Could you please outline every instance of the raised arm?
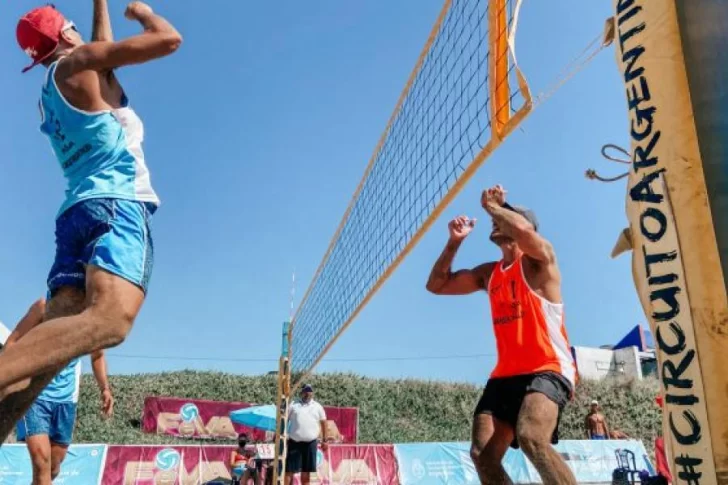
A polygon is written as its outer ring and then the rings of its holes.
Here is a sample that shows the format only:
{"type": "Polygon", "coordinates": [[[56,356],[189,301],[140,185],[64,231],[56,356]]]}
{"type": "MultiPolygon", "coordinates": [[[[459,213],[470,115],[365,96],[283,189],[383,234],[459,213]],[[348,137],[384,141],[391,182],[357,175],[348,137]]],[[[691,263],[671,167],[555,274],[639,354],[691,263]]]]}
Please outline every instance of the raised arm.
{"type": "Polygon", "coordinates": [[[93,374],[97,383],[101,396],[102,405],[101,410],[103,415],[108,418],[113,414],[114,400],[108,380],[107,365],[106,359],[103,351],[95,351],[91,356],[93,374]]]}
{"type": "Polygon", "coordinates": [[[82,45],[72,51],[66,60],[61,64],[67,77],[86,70],[105,71],[128,65],[139,64],[170,55],[178,49],[182,41],[182,37],[173,26],[160,16],[154,13],[150,7],[141,2],[133,2],[128,7],[125,14],[128,19],[137,21],[145,28],[143,33],[118,42],[100,41],[82,45]]]}
{"type": "Polygon", "coordinates": [[[41,298],[32,304],[26,313],[19,322],[5,343],[5,349],[15,343],[33,328],[41,323],[43,320],[45,312],[46,303],[45,299],[41,298]]]}
{"type": "Polygon", "coordinates": [[[92,33],[92,41],[113,42],[113,35],[109,13],[107,0],[94,0],[93,28],[92,33]]]}
{"type": "Polygon", "coordinates": [[[483,207],[497,225],[501,232],[515,241],[523,252],[532,259],[542,263],[549,264],[555,262],[555,253],[551,244],[537,232],[535,227],[524,217],[515,211],[503,206],[505,193],[499,185],[494,188],[484,191],[481,198],[481,203],[483,207]]]}
{"type": "Polygon", "coordinates": [[[448,226],[450,238],[445,248],[433,267],[426,286],[427,290],[434,294],[441,295],[463,295],[486,289],[493,268],[496,263],[486,263],[471,269],[465,269],[453,272],[452,265],[455,256],[461,244],[473,229],[475,221],[462,216],[450,222],[448,226]]]}

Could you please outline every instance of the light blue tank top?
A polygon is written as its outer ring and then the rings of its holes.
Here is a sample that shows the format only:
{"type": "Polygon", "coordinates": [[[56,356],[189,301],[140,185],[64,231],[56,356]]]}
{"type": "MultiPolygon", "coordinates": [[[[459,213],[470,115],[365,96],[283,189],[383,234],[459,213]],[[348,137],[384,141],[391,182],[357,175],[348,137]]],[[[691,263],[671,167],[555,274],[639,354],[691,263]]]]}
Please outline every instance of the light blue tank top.
{"type": "Polygon", "coordinates": [[[125,96],[120,109],[88,112],[77,109],[65,100],[55,81],[56,67],[62,59],[49,66],[43,87],[40,105],[42,122],[41,130],[48,138],[67,182],[66,196],[58,215],[80,201],[95,198],[113,198],[140,201],[158,205],[159,201],[152,187],[142,148],[144,129],[141,120],[128,105],[128,101],[125,96]]]}
{"type": "Polygon", "coordinates": [[[80,386],[81,364],[80,359],[75,359],[56,376],[42,392],[37,399],[59,403],[64,403],[69,402],[76,403],[78,402],[80,386]]]}

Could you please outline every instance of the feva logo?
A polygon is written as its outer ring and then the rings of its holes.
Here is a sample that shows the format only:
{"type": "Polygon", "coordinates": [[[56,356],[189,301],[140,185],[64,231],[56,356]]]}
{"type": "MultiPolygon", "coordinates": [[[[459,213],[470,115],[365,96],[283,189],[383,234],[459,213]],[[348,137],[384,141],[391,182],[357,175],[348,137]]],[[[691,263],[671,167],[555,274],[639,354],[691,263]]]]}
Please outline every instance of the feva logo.
{"type": "Polygon", "coordinates": [[[228,416],[213,416],[205,423],[201,417],[198,409],[196,405],[191,403],[187,403],[180,407],[179,413],[160,413],[157,418],[157,433],[166,433],[177,434],[184,437],[203,437],[226,438],[235,439],[237,435],[232,422],[228,416]]]}

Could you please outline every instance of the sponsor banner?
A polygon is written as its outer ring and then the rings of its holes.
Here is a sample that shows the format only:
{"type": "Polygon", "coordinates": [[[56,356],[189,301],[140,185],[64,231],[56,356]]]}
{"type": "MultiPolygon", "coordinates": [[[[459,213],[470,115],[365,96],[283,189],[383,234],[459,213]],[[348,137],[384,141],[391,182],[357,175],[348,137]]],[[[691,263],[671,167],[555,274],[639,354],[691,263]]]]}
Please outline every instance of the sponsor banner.
{"type": "MultiPolygon", "coordinates": [[[[440,485],[444,484],[479,485],[480,482],[470,456],[470,444],[465,442],[458,443],[429,443],[394,445],[402,485],[440,485]]],[[[586,441],[572,441],[564,440],[554,447],[562,455],[580,483],[611,483],[613,470],[618,467],[616,454],[616,450],[628,450],[634,453],[637,469],[646,470],[653,475],[654,471],[642,442],[630,440],[586,441]]],[[[504,458],[503,466],[515,484],[526,484],[541,483],[540,477],[533,466],[521,451],[509,448],[504,458]]]]}
{"type": "MultiPolygon", "coordinates": [[[[103,485],[198,485],[214,483],[218,480],[222,482],[231,478],[227,465],[233,447],[219,446],[109,446],[103,480],[103,485]]],[[[322,485],[399,485],[398,472],[393,445],[331,445],[327,451],[318,450],[318,474],[312,477],[311,483],[322,485]]],[[[258,450],[262,455],[266,450],[262,448],[258,450]]],[[[299,480],[295,479],[293,484],[300,485],[299,480]]]]}
{"type": "MultiPolygon", "coordinates": [[[[401,481],[402,485],[419,484],[480,484],[479,479],[470,456],[470,443],[424,443],[402,444],[395,445],[395,453],[398,461],[401,481]]],[[[517,476],[512,474],[513,467],[505,466],[515,483],[519,483],[517,476]]],[[[505,461],[509,460],[512,449],[506,455],[505,461]]]]}
{"type": "MultiPolygon", "coordinates": [[[[53,482],[57,485],[85,485],[102,484],[101,479],[106,449],[106,445],[73,445],[69,448],[66,458],[63,463],[60,474],[53,482]]],[[[26,485],[32,482],[32,469],[29,454],[25,445],[11,444],[0,447],[0,483],[4,485],[26,485]]]]}
{"type": "MultiPolygon", "coordinates": [[[[398,468],[393,445],[332,445],[325,451],[319,450],[318,457],[317,475],[311,477],[311,484],[328,485],[399,485],[398,468]]],[[[293,485],[300,485],[299,478],[294,478],[293,485]]]]}
{"type": "MultiPolygon", "coordinates": [[[[178,437],[199,438],[235,439],[240,432],[248,432],[254,441],[273,441],[275,433],[250,428],[233,423],[229,416],[230,412],[253,406],[249,403],[194,400],[164,397],[149,397],[145,399],[142,420],[142,428],[145,433],[165,434],[178,437]]],[[[358,439],[358,408],[324,407],[329,421],[329,436],[342,443],[356,443],[358,439]]]]}
{"type": "Polygon", "coordinates": [[[228,464],[232,447],[218,446],[174,446],[170,447],[156,446],[109,446],[107,453],[106,464],[103,477],[103,485],[199,485],[213,482],[217,479],[231,479],[228,464]]]}

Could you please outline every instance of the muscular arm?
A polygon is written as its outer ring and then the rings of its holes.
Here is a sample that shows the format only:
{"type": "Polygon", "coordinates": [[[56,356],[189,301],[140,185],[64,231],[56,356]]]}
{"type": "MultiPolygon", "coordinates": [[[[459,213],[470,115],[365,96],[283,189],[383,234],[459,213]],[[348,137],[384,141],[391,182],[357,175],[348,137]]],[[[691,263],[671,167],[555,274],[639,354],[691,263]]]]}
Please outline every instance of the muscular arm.
{"type": "Polygon", "coordinates": [[[462,242],[461,240],[456,240],[450,239],[448,243],[433,267],[426,286],[427,290],[434,294],[441,295],[463,295],[486,289],[489,278],[495,263],[486,263],[471,269],[460,270],[455,272],[452,271],[452,264],[455,256],[462,242]]]}
{"type": "Polygon", "coordinates": [[[486,209],[500,229],[505,235],[512,238],[526,255],[535,260],[542,263],[551,263],[555,262],[555,254],[550,243],[540,235],[536,231],[530,222],[520,214],[495,204],[489,204],[486,209]]]}
{"type": "Polygon", "coordinates": [[[7,340],[5,346],[7,348],[15,343],[33,328],[42,322],[45,314],[46,300],[41,298],[32,304],[26,313],[16,326],[15,328],[7,340]]]}
{"type": "Polygon", "coordinates": [[[109,13],[107,0],[94,0],[93,28],[92,33],[92,41],[113,42],[113,35],[109,13]]]}
{"type": "Polygon", "coordinates": [[[143,63],[169,55],[176,51],[182,41],[181,36],[174,27],[159,15],[150,12],[138,18],[144,29],[143,33],[118,42],[102,41],[85,44],[75,49],[59,67],[63,69],[63,74],[68,77],[87,70],[98,71],[106,71],[124,66],[143,63]]]}

